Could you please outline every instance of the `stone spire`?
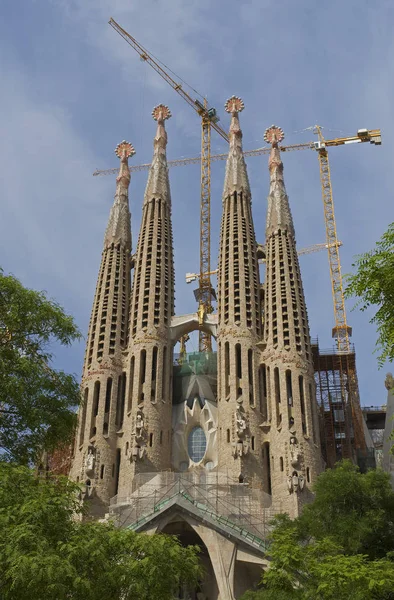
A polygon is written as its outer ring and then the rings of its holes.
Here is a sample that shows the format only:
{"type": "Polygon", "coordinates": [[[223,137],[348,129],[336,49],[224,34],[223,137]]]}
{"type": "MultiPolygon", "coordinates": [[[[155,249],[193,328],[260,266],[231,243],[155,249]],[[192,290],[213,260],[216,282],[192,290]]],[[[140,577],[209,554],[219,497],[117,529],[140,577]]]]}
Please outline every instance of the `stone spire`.
{"type": "Polygon", "coordinates": [[[103,514],[111,496],[115,495],[116,442],[120,407],[125,398],[125,374],[123,370],[123,353],[126,349],[131,283],[130,271],[131,267],[131,231],[128,192],[130,177],[127,159],[136,153],[130,142],[122,141],[114,150],[120,161],[120,168],[117,180],[115,197],[105,234],[101,261],[88,334],[83,375],[81,384],[84,401],[80,408],[75,454],[71,474],[73,478],[87,485],[87,497],[94,497],[94,509],[97,515],[103,514]]]}
{"type": "Polygon", "coordinates": [[[226,167],[225,179],[224,184],[223,199],[232,194],[234,191],[247,193],[250,198],[250,187],[248,178],[246,165],[243,154],[242,145],[242,131],[240,126],[238,114],[244,109],[244,104],[241,98],[233,96],[225,103],[225,110],[231,114],[231,121],[229,133],[229,152],[226,167]]]}
{"type": "Polygon", "coordinates": [[[165,200],[171,205],[170,191],[166,153],[167,139],[167,133],[165,129],[165,121],[171,117],[171,112],[167,106],[160,104],[152,112],[152,116],[157,122],[157,129],[154,141],[154,154],[149,172],[147,184],[145,192],[144,203],[149,202],[150,198],[154,197],[157,199],[165,200]]]}
{"type": "Polygon", "coordinates": [[[104,247],[108,247],[113,243],[122,243],[131,250],[131,238],[130,217],[128,197],[128,190],[130,182],[130,173],[128,165],[128,158],[134,155],[135,151],[132,145],[124,140],[116,147],[115,152],[120,160],[120,167],[116,182],[117,182],[114,203],[112,207],[104,239],[104,247]]]}
{"type": "Polygon", "coordinates": [[[226,102],[225,109],[231,114],[230,145],[224,185],[222,219],[219,250],[218,283],[218,393],[219,399],[218,414],[220,437],[219,444],[219,468],[224,468],[237,479],[241,476],[250,480],[253,476],[261,477],[260,444],[260,388],[257,344],[261,333],[259,274],[256,250],[256,243],[251,208],[251,195],[245,162],[242,151],[242,135],[238,115],[244,107],[243,100],[234,96],[226,102]]]}
{"type": "Polygon", "coordinates": [[[169,469],[171,464],[171,392],[170,387],[172,363],[172,343],[170,339],[171,318],[174,313],[174,281],[171,200],[166,154],[167,136],[163,122],[172,116],[168,107],[161,104],[153,109],[152,116],[157,122],[157,130],[154,140],[154,153],[144,197],[141,224],[135,258],[134,276],[131,296],[128,353],[127,362],[127,400],[124,411],[122,446],[122,463],[120,467],[119,494],[127,494],[132,480],[137,473],[169,469]]]}
{"type": "Polygon", "coordinates": [[[272,126],[265,133],[265,140],[273,145],[269,159],[270,182],[266,234],[266,256],[264,308],[264,341],[265,349],[262,357],[266,392],[264,392],[268,420],[271,424],[269,437],[263,439],[263,455],[266,468],[270,470],[271,487],[273,496],[283,498],[282,507],[293,517],[298,516],[302,504],[311,498],[311,487],[321,469],[316,396],[308,320],[296,246],[294,228],[283,176],[283,166],[278,145],[285,137],[280,127],[272,126]],[[270,465],[269,455],[274,456],[279,465],[270,465]]]}
{"type": "Polygon", "coordinates": [[[268,200],[267,225],[266,223],[267,233],[279,228],[285,228],[294,236],[294,227],[287,194],[284,181],[283,168],[279,147],[279,143],[284,139],[284,134],[282,129],[273,125],[266,130],[264,138],[266,142],[272,144],[269,160],[270,184],[270,188],[268,200]]]}

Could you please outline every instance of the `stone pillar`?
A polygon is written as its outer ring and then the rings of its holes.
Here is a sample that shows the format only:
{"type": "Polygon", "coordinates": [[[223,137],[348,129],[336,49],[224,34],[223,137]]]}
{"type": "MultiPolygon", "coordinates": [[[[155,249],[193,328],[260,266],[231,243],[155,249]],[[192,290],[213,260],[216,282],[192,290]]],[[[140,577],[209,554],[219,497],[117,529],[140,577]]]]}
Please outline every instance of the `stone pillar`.
{"type": "Polygon", "coordinates": [[[229,155],[227,161],[223,197],[223,206],[219,254],[218,284],[218,403],[219,447],[219,469],[227,471],[230,476],[244,482],[262,478],[260,434],[261,415],[258,341],[261,334],[261,314],[259,294],[260,288],[255,236],[251,208],[251,193],[242,148],[242,135],[237,114],[245,108],[240,98],[232,97],[227,101],[225,109],[232,114],[229,136],[230,140],[229,155]]]}
{"type": "Polygon", "coordinates": [[[104,245],[88,334],[81,387],[83,400],[80,407],[74,457],[70,475],[75,480],[82,482],[86,487],[85,498],[90,500],[96,514],[99,515],[105,512],[110,499],[117,492],[118,464],[117,444],[118,439],[116,419],[120,420],[119,414],[124,397],[123,353],[126,347],[127,335],[128,311],[130,298],[131,238],[130,215],[128,201],[128,190],[130,179],[127,159],[135,153],[132,145],[125,141],[118,145],[115,152],[121,161],[114,201],[104,239],[104,245]]]}
{"type": "Polygon", "coordinates": [[[264,319],[264,351],[262,355],[262,367],[266,378],[267,413],[270,420],[270,426],[263,435],[263,447],[265,451],[265,459],[270,471],[270,484],[274,504],[294,517],[298,515],[303,503],[311,499],[311,487],[321,469],[320,446],[314,376],[308,321],[296,247],[294,227],[283,177],[283,168],[278,145],[284,136],[280,128],[273,126],[266,131],[265,140],[273,145],[269,161],[270,179],[266,234],[266,265],[264,319]]]}
{"type": "Polygon", "coordinates": [[[174,313],[174,279],[171,213],[171,201],[166,154],[167,136],[163,122],[171,116],[168,106],[160,105],[153,110],[153,117],[158,123],[154,144],[154,153],[144,198],[141,226],[135,259],[134,279],[132,288],[127,365],[127,377],[128,381],[124,433],[122,441],[122,460],[120,478],[120,495],[126,495],[130,492],[133,480],[138,474],[169,469],[171,465],[171,421],[172,403],[171,380],[173,345],[170,339],[171,318],[174,313]]]}

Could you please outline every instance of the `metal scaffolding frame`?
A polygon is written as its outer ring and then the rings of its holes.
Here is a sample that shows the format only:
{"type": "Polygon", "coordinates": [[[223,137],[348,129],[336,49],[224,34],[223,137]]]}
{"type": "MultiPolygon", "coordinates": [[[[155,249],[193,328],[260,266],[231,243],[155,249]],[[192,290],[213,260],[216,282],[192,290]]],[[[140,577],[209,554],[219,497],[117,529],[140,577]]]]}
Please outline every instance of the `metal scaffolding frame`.
{"type": "Polygon", "coordinates": [[[110,513],[117,517],[118,525],[124,527],[137,528],[163,509],[178,496],[189,503],[203,516],[207,516],[241,536],[265,542],[271,528],[270,524],[274,516],[280,511],[280,507],[272,507],[271,496],[263,492],[259,483],[241,484],[233,480],[224,472],[205,472],[197,470],[193,472],[179,473],[168,471],[157,473],[146,473],[135,476],[129,496],[125,497],[116,496],[111,499],[110,513]]]}
{"type": "Polygon", "coordinates": [[[316,396],[320,411],[320,426],[322,453],[327,467],[332,468],[337,461],[346,458],[356,462],[358,455],[364,453],[366,448],[359,394],[354,346],[351,347],[349,352],[342,352],[336,349],[319,350],[318,341],[314,340],[312,344],[316,387],[316,396]]]}

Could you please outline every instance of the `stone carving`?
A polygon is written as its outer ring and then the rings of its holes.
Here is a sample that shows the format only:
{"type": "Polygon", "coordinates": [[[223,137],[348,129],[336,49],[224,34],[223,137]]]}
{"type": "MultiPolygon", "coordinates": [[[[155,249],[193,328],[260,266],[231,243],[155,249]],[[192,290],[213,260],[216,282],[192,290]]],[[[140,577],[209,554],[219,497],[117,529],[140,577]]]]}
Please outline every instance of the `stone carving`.
{"type": "Polygon", "coordinates": [[[394,387],[394,378],[392,373],[387,373],[385,381],[385,386],[388,391],[391,391],[394,387]]]}
{"type": "Polygon", "coordinates": [[[135,462],[139,459],[143,459],[146,453],[146,449],[145,446],[141,446],[135,445],[131,450],[131,461],[135,462]]]}
{"type": "Polygon", "coordinates": [[[146,436],[146,432],[144,423],[144,419],[143,410],[139,409],[136,416],[135,431],[135,441],[138,443],[143,442],[146,436]]]}
{"type": "Polygon", "coordinates": [[[92,485],[90,480],[87,480],[84,485],[81,489],[79,496],[82,501],[89,500],[94,496],[95,488],[96,487],[92,485]]]}
{"type": "Polygon", "coordinates": [[[287,476],[287,484],[289,493],[293,493],[302,492],[304,488],[305,483],[305,479],[302,475],[298,475],[297,471],[293,471],[292,475],[287,476]]]}
{"type": "Polygon", "coordinates": [[[236,432],[239,437],[244,437],[247,426],[246,417],[244,413],[242,406],[238,406],[236,412],[235,411],[236,428],[236,432]]]}
{"type": "Polygon", "coordinates": [[[144,414],[140,407],[137,412],[135,420],[134,431],[132,435],[134,438],[134,442],[132,442],[132,446],[130,454],[130,460],[134,462],[144,457],[146,453],[146,441],[147,433],[144,414]]]}
{"type": "Polygon", "coordinates": [[[204,323],[205,313],[205,308],[203,304],[201,303],[198,308],[198,312],[197,310],[198,315],[198,319],[199,325],[202,325],[204,323]]]}
{"type": "Polygon", "coordinates": [[[89,477],[93,477],[95,472],[96,456],[96,452],[94,446],[89,446],[88,449],[88,453],[85,459],[85,472],[89,477]]]}
{"type": "Polygon", "coordinates": [[[233,442],[232,446],[233,448],[233,454],[234,458],[236,458],[247,455],[249,450],[249,446],[246,442],[239,440],[237,442],[233,442]]]}
{"type": "Polygon", "coordinates": [[[290,462],[293,467],[294,467],[298,466],[300,458],[300,450],[296,437],[292,436],[290,439],[290,462]]]}

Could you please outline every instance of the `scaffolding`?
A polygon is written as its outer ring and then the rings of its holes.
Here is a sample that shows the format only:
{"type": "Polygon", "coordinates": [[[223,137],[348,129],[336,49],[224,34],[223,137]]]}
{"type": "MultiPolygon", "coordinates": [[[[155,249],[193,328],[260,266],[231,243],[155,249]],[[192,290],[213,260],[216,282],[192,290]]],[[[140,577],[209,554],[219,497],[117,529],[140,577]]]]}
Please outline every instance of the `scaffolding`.
{"type": "Polygon", "coordinates": [[[350,347],[350,352],[342,352],[336,349],[320,350],[317,339],[312,344],[316,389],[316,396],[320,411],[320,428],[322,452],[327,467],[332,468],[337,461],[343,459],[349,459],[356,463],[363,457],[366,451],[366,447],[359,393],[356,366],[356,358],[354,346],[350,347]]]}
{"type": "Polygon", "coordinates": [[[146,473],[137,475],[133,481],[130,495],[126,497],[116,496],[110,500],[110,514],[115,517],[118,526],[137,529],[159,514],[173,503],[180,501],[184,507],[188,507],[202,517],[210,520],[259,546],[264,546],[270,530],[273,517],[280,512],[280,507],[272,507],[271,496],[263,492],[259,483],[242,484],[232,479],[224,472],[206,472],[197,470],[186,473],[177,473],[168,471],[157,473],[146,473]]]}

